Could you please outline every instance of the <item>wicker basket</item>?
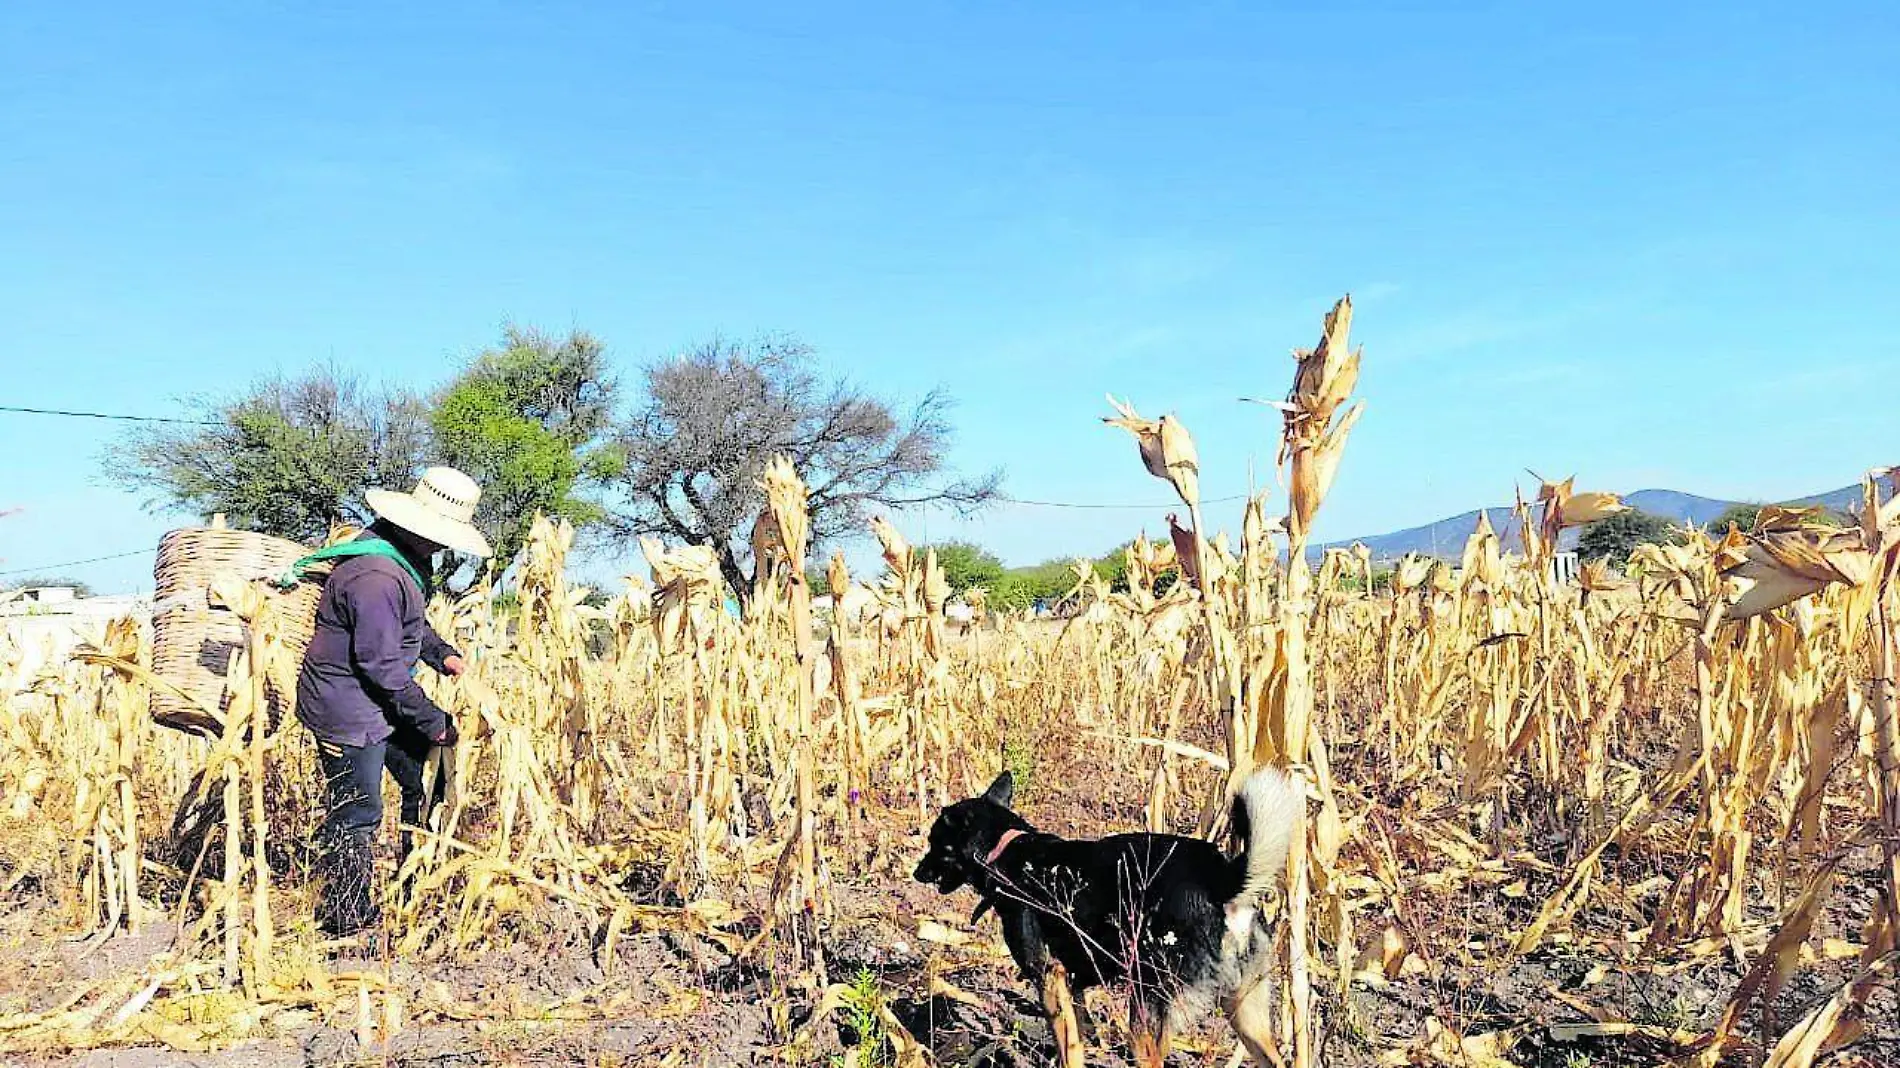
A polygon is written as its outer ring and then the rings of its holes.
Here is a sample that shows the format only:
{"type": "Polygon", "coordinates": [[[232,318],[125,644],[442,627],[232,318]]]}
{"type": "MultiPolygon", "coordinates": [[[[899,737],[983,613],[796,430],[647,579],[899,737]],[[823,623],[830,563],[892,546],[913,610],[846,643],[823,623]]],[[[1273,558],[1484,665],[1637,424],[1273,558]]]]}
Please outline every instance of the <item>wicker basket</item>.
{"type": "MultiPolygon", "coordinates": [[[[230,703],[225,678],[232,658],[247,640],[245,625],[234,613],[209,603],[208,590],[214,576],[231,575],[247,579],[277,577],[310,550],[296,543],[264,534],[224,528],[220,516],[208,527],[173,530],[162,537],[154,570],[153,673],[191,696],[193,702],[154,688],[149,711],[156,723],[195,734],[217,734],[221,723],[206,714],[206,707],[223,713],[230,703]]],[[[313,629],[324,569],[287,591],[273,593],[284,653],[271,668],[265,683],[269,722],[294,712],[297,675],[313,629]]]]}

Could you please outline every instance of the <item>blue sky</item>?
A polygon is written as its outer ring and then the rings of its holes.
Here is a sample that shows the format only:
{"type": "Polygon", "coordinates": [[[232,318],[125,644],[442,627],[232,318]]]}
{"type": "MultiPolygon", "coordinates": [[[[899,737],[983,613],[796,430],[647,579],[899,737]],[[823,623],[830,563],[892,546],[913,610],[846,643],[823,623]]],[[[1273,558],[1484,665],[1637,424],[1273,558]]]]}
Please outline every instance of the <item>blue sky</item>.
{"type": "MultiPolygon", "coordinates": [[[[498,336],[503,321],[598,333],[628,371],[717,333],[796,332],[859,384],[904,399],[940,385],[957,397],[962,469],[1005,465],[1012,496],[1076,502],[1165,502],[1123,434],[1099,424],[1109,390],[1153,414],[1174,410],[1197,435],[1210,497],[1272,483],[1272,413],[1234,399],[1285,391],[1293,345],[1311,345],[1330,300],[1355,292],[1367,407],[1320,523],[1323,537],[1378,532],[1507,498],[1526,467],[1604,489],[1656,487],[1765,499],[1833,488],[1900,456],[1893,382],[1900,172],[1900,10],[1890,5],[1462,5],[760,5],[331,5],[7,5],[0,32],[0,404],[168,414],[177,398],[332,359],[372,380],[428,385],[498,336]]],[[[108,424],[0,415],[0,521],[0,571],[140,548],[177,522],[96,481],[108,424]]],[[[903,521],[915,539],[972,535],[1014,562],[1105,550],[1167,511],[1000,507],[972,525],[937,514],[903,521]]],[[[107,589],[149,586],[149,558],[76,569],[107,589]]]]}

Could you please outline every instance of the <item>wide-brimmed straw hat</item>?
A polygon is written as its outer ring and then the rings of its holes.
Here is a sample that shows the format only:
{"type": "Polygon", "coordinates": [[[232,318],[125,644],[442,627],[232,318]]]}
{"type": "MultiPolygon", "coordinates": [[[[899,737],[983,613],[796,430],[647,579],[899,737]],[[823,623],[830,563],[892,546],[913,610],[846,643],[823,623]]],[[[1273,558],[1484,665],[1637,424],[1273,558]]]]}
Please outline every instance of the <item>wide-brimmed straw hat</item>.
{"type": "Polygon", "coordinates": [[[403,493],[382,489],[369,489],[365,495],[366,503],[377,516],[424,539],[460,553],[486,558],[492,553],[488,539],[471,523],[481,494],[478,485],[466,474],[448,467],[431,467],[424,471],[413,492],[403,493]]]}

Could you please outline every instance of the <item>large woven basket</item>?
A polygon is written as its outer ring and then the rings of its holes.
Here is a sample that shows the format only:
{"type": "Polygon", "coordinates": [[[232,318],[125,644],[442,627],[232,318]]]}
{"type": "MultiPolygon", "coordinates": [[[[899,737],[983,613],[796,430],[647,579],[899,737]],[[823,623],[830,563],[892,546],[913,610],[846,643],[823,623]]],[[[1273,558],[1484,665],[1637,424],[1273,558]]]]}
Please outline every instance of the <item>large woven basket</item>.
{"type": "MultiPolygon", "coordinates": [[[[213,605],[207,595],[213,578],[223,575],[244,579],[274,579],[311,550],[299,544],[269,535],[224,528],[220,516],[208,527],[173,530],[162,537],[154,570],[153,672],[191,697],[190,701],[154,687],[149,714],[161,725],[197,734],[218,734],[221,721],[207,714],[207,708],[222,715],[231,701],[225,682],[232,658],[248,639],[245,623],[229,610],[213,605]]],[[[287,591],[271,593],[282,640],[282,653],[268,671],[265,686],[269,723],[294,712],[297,674],[313,631],[323,572],[317,572],[287,591]]]]}

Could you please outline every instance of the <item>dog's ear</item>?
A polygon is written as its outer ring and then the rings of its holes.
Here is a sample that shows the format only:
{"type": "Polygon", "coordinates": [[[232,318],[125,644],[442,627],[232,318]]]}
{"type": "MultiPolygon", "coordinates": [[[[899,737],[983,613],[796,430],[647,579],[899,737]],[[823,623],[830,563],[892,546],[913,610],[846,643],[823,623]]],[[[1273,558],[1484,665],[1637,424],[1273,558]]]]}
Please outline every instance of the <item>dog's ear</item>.
{"type": "Polygon", "coordinates": [[[984,798],[1004,807],[1009,806],[1013,797],[1013,776],[1010,771],[1004,770],[989,787],[984,794],[984,798]]]}

